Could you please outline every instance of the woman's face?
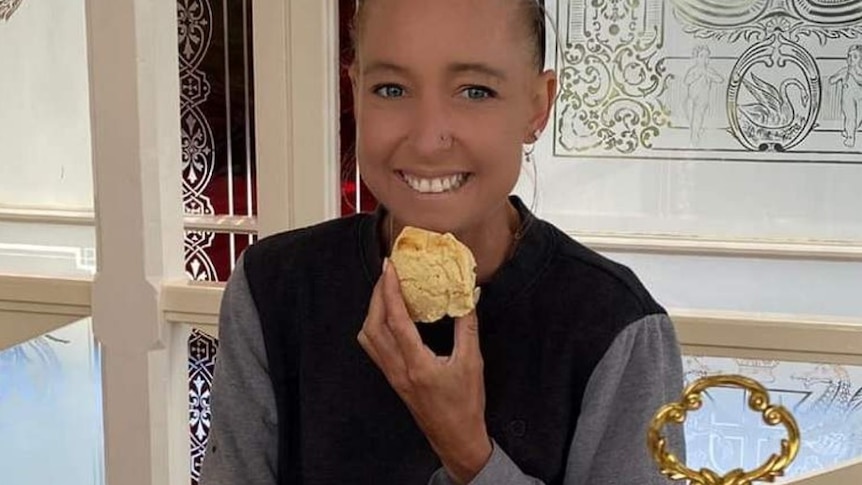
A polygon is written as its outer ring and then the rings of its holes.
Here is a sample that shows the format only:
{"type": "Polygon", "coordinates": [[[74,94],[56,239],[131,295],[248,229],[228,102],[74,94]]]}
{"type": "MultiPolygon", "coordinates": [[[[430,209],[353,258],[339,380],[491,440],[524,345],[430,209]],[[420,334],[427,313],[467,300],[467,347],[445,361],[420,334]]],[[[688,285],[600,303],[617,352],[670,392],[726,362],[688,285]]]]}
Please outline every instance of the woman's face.
{"type": "Polygon", "coordinates": [[[355,93],[357,128],[357,157],[364,181],[378,200],[402,223],[454,234],[479,226],[504,204],[519,175],[523,143],[533,142],[533,133],[545,125],[556,85],[553,72],[539,74],[535,66],[533,46],[520,2],[512,0],[368,0],[358,30],[357,60],[351,70],[355,93]]]}

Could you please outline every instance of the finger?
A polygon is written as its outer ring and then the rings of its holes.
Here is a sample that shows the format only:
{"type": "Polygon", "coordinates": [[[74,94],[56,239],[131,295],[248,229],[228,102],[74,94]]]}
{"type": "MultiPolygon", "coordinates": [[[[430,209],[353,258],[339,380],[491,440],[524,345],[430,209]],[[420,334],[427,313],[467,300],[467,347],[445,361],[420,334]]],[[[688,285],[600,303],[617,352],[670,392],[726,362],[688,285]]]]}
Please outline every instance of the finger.
{"type": "Polygon", "coordinates": [[[461,358],[472,359],[481,359],[481,353],[479,339],[479,323],[474,310],[467,315],[455,319],[455,327],[454,344],[452,356],[453,360],[461,358]]]}
{"type": "Polygon", "coordinates": [[[382,277],[375,286],[370,303],[369,310],[361,331],[357,338],[362,346],[375,362],[387,376],[397,372],[404,372],[406,367],[399,348],[389,329],[385,324],[386,316],[386,311],[383,293],[382,277]]]}
{"type": "Polygon", "coordinates": [[[383,297],[385,304],[386,317],[385,321],[402,353],[407,365],[423,365],[434,359],[434,354],[422,342],[421,337],[404,304],[396,271],[392,264],[385,264],[383,275],[383,297]]]}
{"type": "Polygon", "coordinates": [[[385,318],[385,304],[382,291],[382,278],[377,281],[373,289],[373,290],[369,305],[369,309],[365,320],[363,323],[363,331],[371,324],[382,322],[385,318]]]}

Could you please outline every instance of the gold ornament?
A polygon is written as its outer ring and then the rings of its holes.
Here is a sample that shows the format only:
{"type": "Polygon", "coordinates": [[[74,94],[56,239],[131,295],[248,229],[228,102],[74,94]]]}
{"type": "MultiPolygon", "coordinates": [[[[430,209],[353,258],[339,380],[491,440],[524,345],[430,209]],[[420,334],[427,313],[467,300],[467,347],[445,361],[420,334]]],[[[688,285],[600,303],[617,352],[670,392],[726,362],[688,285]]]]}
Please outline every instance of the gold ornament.
{"type": "Polygon", "coordinates": [[[684,391],[681,401],[665,405],[657,413],[651,422],[648,434],[648,447],[662,474],[673,480],[687,480],[694,485],[749,485],[756,481],[773,482],[777,477],[781,477],[797,455],[800,445],[800,433],[797,423],[789,411],[782,406],[770,404],[767,390],[755,380],[740,375],[716,375],[702,378],[689,385],[684,391]],[[722,476],[710,469],[691,470],[667,449],[666,439],[661,433],[664,426],[670,423],[683,424],[689,411],[696,411],[702,407],[702,395],[707,389],[717,387],[734,387],[749,391],[748,405],[752,410],[761,412],[765,423],[771,426],[783,425],[787,429],[788,438],[781,440],[781,453],[771,455],[765,463],[753,471],[745,471],[739,468],[732,470],[722,476]]]}

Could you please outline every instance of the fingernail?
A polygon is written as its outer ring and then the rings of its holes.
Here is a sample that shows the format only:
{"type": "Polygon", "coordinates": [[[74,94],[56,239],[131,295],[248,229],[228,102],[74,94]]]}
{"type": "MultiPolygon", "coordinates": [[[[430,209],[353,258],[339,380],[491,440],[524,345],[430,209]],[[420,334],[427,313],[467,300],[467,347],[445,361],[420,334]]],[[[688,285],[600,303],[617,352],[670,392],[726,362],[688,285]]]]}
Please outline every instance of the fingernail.
{"type": "Polygon", "coordinates": [[[473,294],[474,306],[478,305],[479,300],[481,295],[481,287],[476,287],[474,290],[473,294]]]}
{"type": "Polygon", "coordinates": [[[388,267],[389,261],[388,257],[386,258],[384,258],[382,268],[382,273],[385,274],[388,267]]]}

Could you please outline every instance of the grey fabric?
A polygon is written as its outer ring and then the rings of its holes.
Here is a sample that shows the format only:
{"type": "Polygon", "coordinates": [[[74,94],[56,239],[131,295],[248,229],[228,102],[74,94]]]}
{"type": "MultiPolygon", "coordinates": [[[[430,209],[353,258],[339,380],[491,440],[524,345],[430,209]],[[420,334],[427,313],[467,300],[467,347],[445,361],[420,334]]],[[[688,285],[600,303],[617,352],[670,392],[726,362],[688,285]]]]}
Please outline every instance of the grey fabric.
{"type": "MultiPolygon", "coordinates": [[[[667,316],[656,314],[632,323],[617,336],[590,378],[568,460],[564,485],[669,484],[660,476],[646,449],[646,431],[650,418],[662,404],[678,399],[683,383],[681,358],[672,324],[667,316]]],[[[259,318],[240,262],[226,289],[223,297],[219,331],[221,338],[229,339],[235,344],[219,350],[212,402],[213,422],[202,473],[201,485],[276,485],[277,439],[276,406],[269,374],[259,318]]],[[[500,447],[495,444],[491,459],[470,485],[541,485],[541,481],[524,475],[500,447]]],[[[671,447],[684,457],[682,428],[667,429],[671,447]]],[[[441,468],[429,480],[429,485],[454,485],[441,468]]]]}
{"type": "Polygon", "coordinates": [[[200,480],[200,485],[276,485],[277,455],[277,416],[275,398],[268,372],[266,355],[259,317],[244,274],[244,266],[240,260],[223,294],[219,324],[219,338],[231,341],[234,345],[221,347],[217,355],[211,403],[212,423],[200,480]]]}
{"type": "MultiPolygon", "coordinates": [[[[672,323],[664,314],[649,316],[631,324],[619,334],[595,370],[588,384],[568,460],[564,485],[663,485],[671,483],[659,474],[646,446],[647,426],[659,407],[680,397],[683,381],[682,362],[672,323]]],[[[523,474],[496,443],[491,458],[486,466],[469,485],[542,485],[541,481],[523,474]]],[[[670,448],[684,461],[684,438],[681,426],[666,429],[670,448]]],[[[429,481],[429,485],[456,485],[441,468],[429,481]]]]}

